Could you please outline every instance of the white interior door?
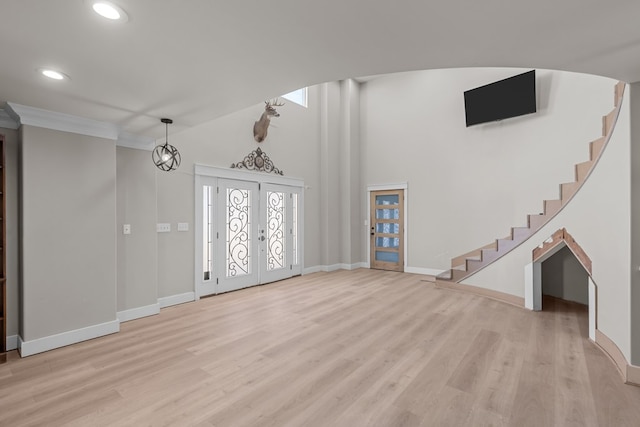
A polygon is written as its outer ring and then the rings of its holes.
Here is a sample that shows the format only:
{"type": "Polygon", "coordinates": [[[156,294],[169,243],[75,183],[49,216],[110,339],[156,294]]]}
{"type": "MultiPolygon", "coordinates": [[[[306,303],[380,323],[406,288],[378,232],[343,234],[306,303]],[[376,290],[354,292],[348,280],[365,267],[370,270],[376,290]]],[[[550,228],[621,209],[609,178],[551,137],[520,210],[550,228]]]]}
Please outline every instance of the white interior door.
{"type": "Polygon", "coordinates": [[[259,273],[258,268],[259,255],[258,250],[258,219],[259,188],[257,183],[253,182],[219,179],[218,184],[218,229],[217,233],[218,251],[222,265],[217,266],[219,276],[217,292],[225,292],[239,289],[258,284],[259,273]]]}

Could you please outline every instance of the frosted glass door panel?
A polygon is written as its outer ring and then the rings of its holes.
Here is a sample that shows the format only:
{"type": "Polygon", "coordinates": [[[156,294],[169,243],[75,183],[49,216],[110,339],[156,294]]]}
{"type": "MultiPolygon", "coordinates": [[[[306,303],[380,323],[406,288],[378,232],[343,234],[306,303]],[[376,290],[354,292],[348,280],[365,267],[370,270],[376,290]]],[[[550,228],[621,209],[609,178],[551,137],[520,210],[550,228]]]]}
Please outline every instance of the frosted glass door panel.
{"type": "Polygon", "coordinates": [[[397,263],[399,259],[399,254],[396,252],[382,252],[376,251],[376,260],[384,262],[397,263]]]}
{"type": "Polygon", "coordinates": [[[216,269],[218,269],[216,232],[217,210],[217,201],[216,197],[217,187],[217,179],[208,177],[198,177],[196,185],[197,192],[196,207],[198,213],[195,225],[196,236],[199,236],[200,245],[196,261],[196,291],[197,297],[205,296],[215,294],[217,291],[216,269]]]}

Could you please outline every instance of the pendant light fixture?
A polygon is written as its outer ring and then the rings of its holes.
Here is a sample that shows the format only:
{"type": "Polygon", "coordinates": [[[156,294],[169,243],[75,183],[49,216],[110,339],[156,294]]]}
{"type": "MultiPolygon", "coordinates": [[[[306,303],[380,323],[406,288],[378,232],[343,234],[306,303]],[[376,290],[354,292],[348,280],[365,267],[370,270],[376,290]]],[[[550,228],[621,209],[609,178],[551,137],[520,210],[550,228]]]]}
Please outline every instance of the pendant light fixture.
{"type": "Polygon", "coordinates": [[[155,166],[164,171],[171,171],[176,170],[179,166],[181,161],[181,157],[176,147],[173,146],[168,143],[168,125],[174,122],[170,119],[162,117],[161,122],[165,124],[166,133],[165,134],[165,143],[162,145],[157,145],[152,152],[152,158],[155,166]]]}

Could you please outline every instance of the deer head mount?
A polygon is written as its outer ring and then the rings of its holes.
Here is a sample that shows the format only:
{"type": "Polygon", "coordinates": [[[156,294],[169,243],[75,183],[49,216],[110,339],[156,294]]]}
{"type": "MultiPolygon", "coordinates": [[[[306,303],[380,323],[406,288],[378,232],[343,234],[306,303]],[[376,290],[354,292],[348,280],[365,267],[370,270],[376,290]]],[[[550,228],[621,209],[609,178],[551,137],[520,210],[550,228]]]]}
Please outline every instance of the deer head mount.
{"type": "Polygon", "coordinates": [[[278,117],[281,115],[276,111],[275,107],[283,106],[285,103],[279,103],[277,98],[275,101],[265,101],[265,109],[261,116],[259,120],[254,123],[253,132],[254,138],[258,143],[262,142],[266,139],[267,135],[268,128],[272,117],[278,117]]]}

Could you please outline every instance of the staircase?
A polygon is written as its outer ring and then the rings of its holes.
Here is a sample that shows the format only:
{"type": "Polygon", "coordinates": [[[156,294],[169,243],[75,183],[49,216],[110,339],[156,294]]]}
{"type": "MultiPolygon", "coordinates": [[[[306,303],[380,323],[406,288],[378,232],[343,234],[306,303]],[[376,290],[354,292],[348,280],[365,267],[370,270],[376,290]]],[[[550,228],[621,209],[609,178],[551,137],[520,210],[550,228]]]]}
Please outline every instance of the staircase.
{"type": "Polygon", "coordinates": [[[614,108],[610,113],[603,117],[603,136],[589,143],[590,160],[575,165],[575,181],[560,184],[558,200],[543,200],[543,212],[539,214],[533,214],[527,215],[527,225],[523,227],[512,227],[509,234],[505,238],[500,238],[489,244],[454,258],[451,261],[451,268],[435,277],[437,281],[460,282],[499,259],[526,241],[564,208],[582,186],[594,168],[611,136],[620,110],[625,87],[625,82],[620,82],[615,85],[614,96],[614,108]]]}

